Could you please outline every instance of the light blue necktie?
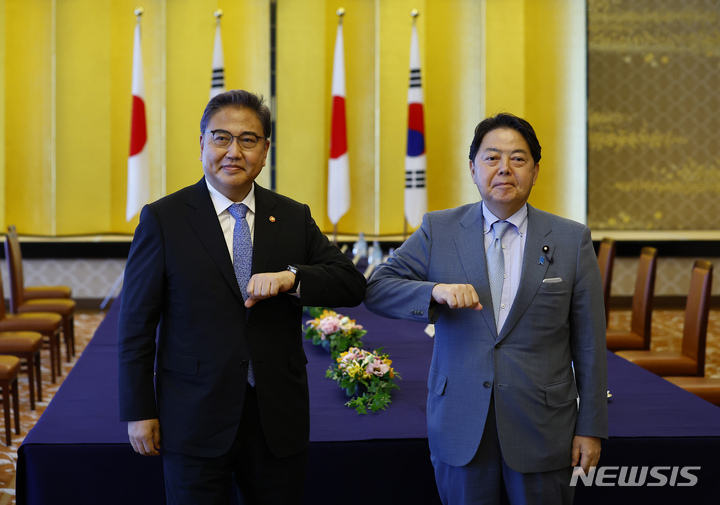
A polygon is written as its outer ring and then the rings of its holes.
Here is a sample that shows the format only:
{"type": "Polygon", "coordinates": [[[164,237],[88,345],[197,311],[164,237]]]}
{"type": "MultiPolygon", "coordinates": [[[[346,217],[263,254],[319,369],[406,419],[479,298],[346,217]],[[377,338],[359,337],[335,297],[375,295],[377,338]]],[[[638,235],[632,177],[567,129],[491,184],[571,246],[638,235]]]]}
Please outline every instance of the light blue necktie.
{"type": "Polygon", "coordinates": [[[512,223],[505,221],[497,221],[492,226],[494,233],[494,239],[487,251],[486,259],[487,259],[488,274],[490,285],[496,325],[498,322],[500,306],[505,274],[504,256],[502,242],[502,237],[512,223]]]}
{"type": "MultiPolygon", "coordinates": [[[[233,265],[236,278],[244,300],[248,299],[247,287],[251,277],[252,267],[252,241],[249,226],[245,217],[248,207],[244,204],[233,204],[228,209],[229,213],[235,218],[235,222],[233,234],[233,265]]],[[[251,361],[249,362],[248,373],[248,382],[251,386],[255,387],[255,379],[251,361]]]]}

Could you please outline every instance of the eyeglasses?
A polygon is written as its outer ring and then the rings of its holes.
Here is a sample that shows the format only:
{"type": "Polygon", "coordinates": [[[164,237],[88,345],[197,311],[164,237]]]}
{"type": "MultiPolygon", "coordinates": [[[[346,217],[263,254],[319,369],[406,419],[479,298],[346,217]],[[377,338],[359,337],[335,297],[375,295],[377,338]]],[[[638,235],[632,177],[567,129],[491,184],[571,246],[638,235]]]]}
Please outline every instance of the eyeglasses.
{"type": "Polygon", "coordinates": [[[235,136],[224,130],[215,130],[211,131],[206,131],[202,133],[211,133],[213,142],[217,147],[224,148],[229,147],[233,140],[237,139],[240,149],[248,151],[254,149],[260,139],[264,139],[269,140],[269,137],[264,137],[256,135],[252,133],[243,133],[237,136],[235,136]]]}

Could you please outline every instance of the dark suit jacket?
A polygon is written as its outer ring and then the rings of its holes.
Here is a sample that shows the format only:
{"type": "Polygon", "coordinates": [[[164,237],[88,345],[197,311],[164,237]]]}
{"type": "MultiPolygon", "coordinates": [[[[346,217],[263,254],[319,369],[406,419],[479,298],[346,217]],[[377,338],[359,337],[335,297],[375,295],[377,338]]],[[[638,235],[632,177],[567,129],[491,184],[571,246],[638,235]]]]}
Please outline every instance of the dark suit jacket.
{"type": "Polygon", "coordinates": [[[365,306],[380,315],[435,323],[434,351],[428,378],[428,435],[432,454],[450,465],[461,466],[470,462],[479,447],[492,393],[495,404],[499,440],[506,463],[517,472],[543,472],[570,466],[573,435],[607,438],[606,362],[604,306],[599,270],[588,227],[528,206],[528,227],[520,282],[516,296],[500,335],[496,328],[486,265],[481,203],[426,214],[422,225],[370,279],[365,306]],[[432,287],[439,283],[473,284],[483,308],[480,312],[467,309],[452,310],[431,300],[432,287]]]}
{"type": "Polygon", "coordinates": [[[204,457],[220,456],[230,448],[240,421],[246,385],[248,362],[252,358],[261,421],[270,449],[278,456],[292,455],[308,447],[309,415],[306,361],[302,343],[302,306],[355,306],[363,300],[366,281],[351,262],[318,229],[307,206],[255,185],[256,207],[252,273],[284,271],[290,263],[298,268],[301,299],[284,293],[246,309],[235,276],[231,259],[204,178],[197,183],[144,207],[127,262],[119,324],[119,366],[120,420],[127,421],[159,418],[162,448],[173,452],[204,457]]]}

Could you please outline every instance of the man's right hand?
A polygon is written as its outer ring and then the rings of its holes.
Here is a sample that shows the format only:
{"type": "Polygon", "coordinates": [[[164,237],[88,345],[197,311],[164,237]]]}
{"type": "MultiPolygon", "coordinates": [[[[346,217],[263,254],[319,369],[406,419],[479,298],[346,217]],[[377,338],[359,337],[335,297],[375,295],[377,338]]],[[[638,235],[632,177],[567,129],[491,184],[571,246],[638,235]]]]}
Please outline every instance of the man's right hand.
{"type": "Polygon", "coordinates": [[[150,455],[155,456],[159,455],[160,443],[160,426],[158,418],[145,420],[128,422],[128,433],[130,442],[135,452],[146,456],[150,455]]]}
{"type": "Polygon", "coordinates": [[[449,308],[453,309],[464,308],[470,308],[476,310],[481,310],[482,306],[479,302],[479,298],[473,286],[469,284],[438,284],[433,287],[432,293],[432,297],[434,301],[440,304],[447,304],[449,308]]]}

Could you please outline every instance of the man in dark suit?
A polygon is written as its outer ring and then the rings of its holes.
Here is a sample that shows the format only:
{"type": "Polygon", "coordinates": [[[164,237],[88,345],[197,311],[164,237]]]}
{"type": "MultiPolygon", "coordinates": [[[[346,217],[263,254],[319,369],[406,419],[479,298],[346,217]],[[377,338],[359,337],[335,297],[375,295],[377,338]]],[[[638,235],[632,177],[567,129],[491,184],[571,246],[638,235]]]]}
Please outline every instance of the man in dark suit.
{"type": "Polygon", "coordinates": [[[270,112],[260,96],[236,89],[210,99],[201,121],[200,147],[204,176],[199,182],[144,207],[127,262],[119,324],[119,380],[121,420],[128,421],[129,442],[140,455],[163,455],[167,501],[173,504],[228,504],[234,478],[245,504],[292,504],[301,502],[309,437],[309,408],[306,364],[301,335],[302,306],[355,306],[363,300],[366,281],[351,262],[318,229],[307,206],[261,188],[253,182],[265,164],[271,131],[270,112]]]}
{"type": "Polygon", "coordinates": [[[598,463],[601,438],[607,438],[605,321],[601,279],[588,227],[536,209],[526,203],[538,176],[541,148],[533,129],[527,121],[506,113],[483,120],[476,129],[470,152],[470,173],[482,196],[482,202],[425,214],[422,226],[370,277],[365,305],[372,311],[388,317],[435,323],[434,350],[428,380],[428,436],[439,492],[444,505],[498,504],[507,498],[512,505],[572,504],[574,488],[570,487],[572,467],[579,464],[585,472],[598,463]]]}

